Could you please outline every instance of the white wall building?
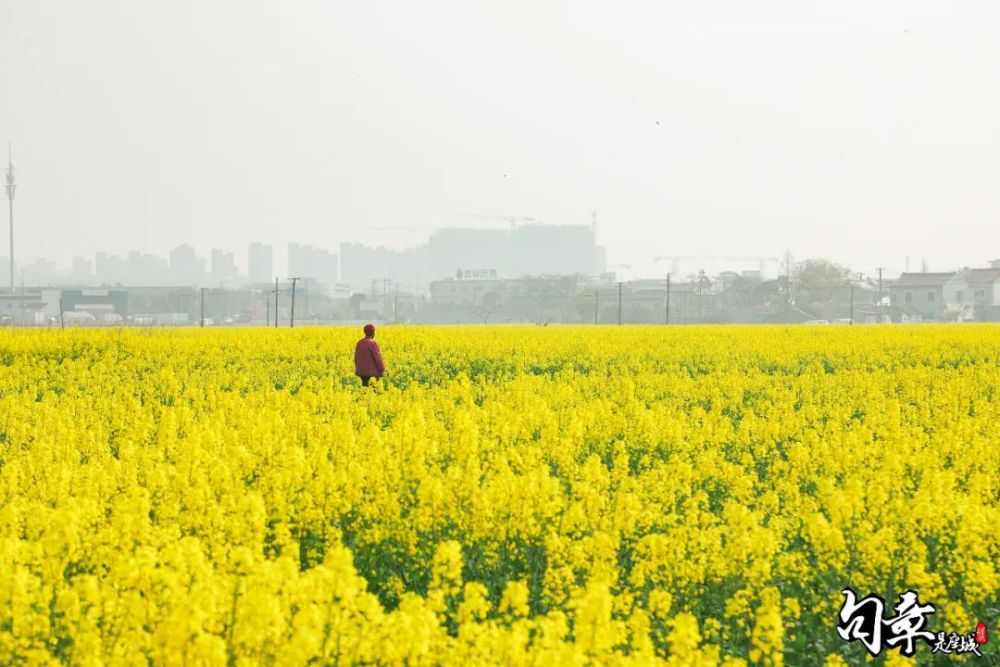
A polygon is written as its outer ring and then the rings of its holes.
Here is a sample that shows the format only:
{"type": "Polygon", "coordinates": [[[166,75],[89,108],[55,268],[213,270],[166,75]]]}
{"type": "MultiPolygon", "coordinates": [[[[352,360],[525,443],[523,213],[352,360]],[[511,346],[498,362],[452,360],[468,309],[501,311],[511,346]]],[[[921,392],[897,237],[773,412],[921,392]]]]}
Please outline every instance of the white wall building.
{"type": "Polygon", "coordinates": [[[943,296],[947,308],[961,319],[974,319],[976,309],[996,307],[1000,306],[1000,268],[981,269],[977,268],[967,268],[955,273],[943,286],[943,296]]]}

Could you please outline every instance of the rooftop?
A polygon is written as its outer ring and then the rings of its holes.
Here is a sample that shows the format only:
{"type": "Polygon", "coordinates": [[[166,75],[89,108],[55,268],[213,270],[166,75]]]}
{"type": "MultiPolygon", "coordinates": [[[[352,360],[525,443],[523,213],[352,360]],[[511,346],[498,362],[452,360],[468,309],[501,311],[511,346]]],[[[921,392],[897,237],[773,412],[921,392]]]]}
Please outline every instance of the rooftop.
{"type": "Polygon", "coordinates": [[[971,269],[965,269],[957,273],[955,277],[963,280],[970,285],[988,285],[1000,280],[1000,268],[973,268],[971,269]]]}
{"type": "Polygon", "coordinates": [[[956,274],[953,272],[930,272],[926,273],[903,273],[895,282],[890,285],[894,288],[905,287],[918,287],[941,286],[956,274]]]}

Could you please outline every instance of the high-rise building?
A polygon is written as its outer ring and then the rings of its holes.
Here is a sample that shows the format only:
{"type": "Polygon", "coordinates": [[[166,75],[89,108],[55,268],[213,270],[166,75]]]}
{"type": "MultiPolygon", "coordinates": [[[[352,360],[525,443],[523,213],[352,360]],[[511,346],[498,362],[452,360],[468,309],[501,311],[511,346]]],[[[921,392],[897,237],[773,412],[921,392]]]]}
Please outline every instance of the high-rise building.
{"type": "Polygon", "coordinates": [[[93,278],[92,271],[92,265],[91,261],[81,257],[74,257],[72,261],[72,266],[69,278],[71,283],[85,284],[89,284],[93,278]]]}
{"type": "Polygon", "coordinates": [[[310,274],[310,270],[308,266],[306,246],[302,246],[296,243],[292,243],[287,246],[287,261],[286,265],[289,276],[306,277],[315,277],[310,274]]]}
{"type": "Polygon", "coordinates": [[[338,263],[336,255],[326,250],[309,245],[289,244],[288,249],[288,267],[289,275],[305,278],[313,278],[320,284],[331,285],[336,284],[338,277],[338,263]]]}
{"type": "Polygon", "coordinates": [[[510,245],[509,232],[504,229],[476,229],[446,228],[431,233],[427,246],[431,279],[440,279],[455,275],[457,269],[496,270],[499,275],[508,275],[510,268],[510,245]]]}
{"type": "Polygon", "coordinates": [[[38,287],[42,286],[49,285],[58,280],[55,263],[45,258],[37,258],[33,263],[27,264],[21,267],[20,272],[20,278],[22,283],[26,286],[38,287]]]}
{"type": "Polygon", "coordinates": [[[127,260],[125,276],[122,282],[126,285],[141,286],[159,286],[169,284],[170,280],[170,274],[167,262],[164,258],[150,254],[146,254],[136,251],[130,251],[127,260]]]}
{"type": "Polygon", "coordinates": [[[197,256],[193,247],[187,244],[183,244],[170,250],[169,257],[169,262],[171,277],[176,284],[183,285],[196,285],[204,278],[205,270],[205,260],[197,256]]]}
{"type": "Polygon", "coordinates": [[[269,283],[274,279],[272,249],[272,245],[254,242],[250,244],[248,251],[248,278],[251,283],[269,283]]]}
{"type": "Polygon", "coordinates": [[[592,275],[599,257],[595,244],[594,232],[591,227],[579,225],[555,225],[531,224],[518,227],[510,232],[510,246],[511,268],[510,274],[514,277],[556,275],[592,275]]]}
{"type": "Polygon", "coordinates": [[[212,249],[211,254],[211,271],[213,280],[218,281],[232,280],[238,276],[234,260],[234,256],[232,252],[226,252],[220,249],[212,249]]]}
{"type": "Polygon", "coordinates": [[[97,283],[111,285],[120,284],[124,282],[126,278],[126,266],[122,259],[116,255],[110,255],[99,251],[95,256],[95,275],[97,283]]]}
{"type": "Polygon", "coordinates": [[[341,282],[350,286],[352,291],[371,294],[380,294],[387,290],[399,289],[404,291],[419,292],[431,281],[428,266],[427,245],[399,251],[383,247],[374,248],[352,243],[341,243],[340,248],[341,282]]]}
{"type": "Polygon", "coordinates": [[[458,271],[504,277],[595,275],[602,273],[605,267],[605,248],[595,245],[595,231],[593,226],[531,224],[513,229],[477,229],[445,228],[433,232],[425,245],[401,251],[380,247],[373,248],[351,243],[342,243],[340,247],[341,281],[349,285],[353,291],[377,294],[397,284],[402,290],[410,286],[417,291],[432,281],[454,277],[458,271]]]}
{"type": "Polygon", "coordinates": [[[606,271],[607,261],[607,256],[606,247],[602,245],[596,245],[594,249],[594,262],[591,275],[601,275],[606,271]]]}

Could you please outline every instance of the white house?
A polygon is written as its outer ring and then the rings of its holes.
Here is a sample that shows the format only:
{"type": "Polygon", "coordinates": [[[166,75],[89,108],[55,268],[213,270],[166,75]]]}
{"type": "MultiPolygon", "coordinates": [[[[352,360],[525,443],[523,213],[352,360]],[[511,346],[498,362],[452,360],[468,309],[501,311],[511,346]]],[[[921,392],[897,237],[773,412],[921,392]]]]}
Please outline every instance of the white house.
{"type": "Polygon", "coordinates": [[[946,273],[903,273],[890,287],[890,302],[894,312],[903,321],[938,320],[943,318],[945,311],[944,284],[955,274],[948,272],[946,273]]]}
{"type": "Polygon", "coordinates": [[[945,302],[949,310],[959,315],[963,319],[977,319],[977,310],[987,314],[992,308],[1000,307],[1000,268],[981,269],[977,268],[967,268],[955,273],[944,285],[943,289],[945,302]]]}

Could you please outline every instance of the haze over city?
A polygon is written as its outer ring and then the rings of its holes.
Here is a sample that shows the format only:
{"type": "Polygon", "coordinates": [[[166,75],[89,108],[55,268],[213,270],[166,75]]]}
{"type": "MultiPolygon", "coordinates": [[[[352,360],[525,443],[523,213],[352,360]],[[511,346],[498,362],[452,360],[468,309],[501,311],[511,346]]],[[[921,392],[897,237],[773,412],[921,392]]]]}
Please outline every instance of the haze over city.
{"type": "MultiPolygon", "coordinates": [[[[993,2],[689,3],[466,3],[192,2],[152,3],[0,0],[0,138],[12,141],[17,183],[18,258],[49,257],[68,270],[71,257],[137,250],[159,254],[180,243],[233,250],[242,270],[248,242],[307,243],[333,250],[343,241],[409,248],[440,227],[506,226],[505,216],[589,226],[594,211],[609,270],[626,263],[638,274],[659,272],[656,255],[820,255],[870,273],[877,266],[918,269],[923,258],[933,270],[980,264],[1000,248],[1000,51],[994,43],[999,7],[993,2]]],[[[276,272],[283,272],[285,252],[277,251],[276,272]]]]}

